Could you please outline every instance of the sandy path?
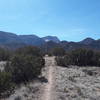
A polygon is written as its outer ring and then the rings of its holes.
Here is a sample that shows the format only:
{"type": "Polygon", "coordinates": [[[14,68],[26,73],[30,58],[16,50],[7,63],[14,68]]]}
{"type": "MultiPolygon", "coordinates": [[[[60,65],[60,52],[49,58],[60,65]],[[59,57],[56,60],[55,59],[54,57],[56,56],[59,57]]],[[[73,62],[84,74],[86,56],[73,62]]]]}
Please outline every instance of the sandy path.
{"type": "Polygon", "coordinates": [[[47,57],[45,58],[46,64],[45,65],[47,68],[47,75],[48,83],[45,84],[44,88],[44,92],[42,98],[42,100],[57,100],[55,99],[56,97],[55,92],[56,94],[55,89],[55,66],[54,68],[55,64],[55,58],[53,57],[47,57]]]}

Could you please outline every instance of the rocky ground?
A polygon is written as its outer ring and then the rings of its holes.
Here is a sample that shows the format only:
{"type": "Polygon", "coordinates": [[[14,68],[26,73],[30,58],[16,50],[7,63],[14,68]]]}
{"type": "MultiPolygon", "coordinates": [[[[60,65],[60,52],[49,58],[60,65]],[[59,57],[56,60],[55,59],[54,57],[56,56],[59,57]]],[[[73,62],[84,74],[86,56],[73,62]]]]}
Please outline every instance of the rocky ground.
{"type": "Polygon", "coordinates": [[[68,68],[57,66],[55,61],[55,57],[47,57],[45,58],[46,62],[45,69],[43,69],[42,76],[43,78],[40,79],[36,81],[36,80],[32,82],[25,86],[26,85],[21,85],[20,87],[16,89],[14,94],[12,94],[9,98],[3,99],[1,100],[100,100],[100,68],[98,67],[81,67],[81,68],[77,66],[69,66],[68,68]]]}

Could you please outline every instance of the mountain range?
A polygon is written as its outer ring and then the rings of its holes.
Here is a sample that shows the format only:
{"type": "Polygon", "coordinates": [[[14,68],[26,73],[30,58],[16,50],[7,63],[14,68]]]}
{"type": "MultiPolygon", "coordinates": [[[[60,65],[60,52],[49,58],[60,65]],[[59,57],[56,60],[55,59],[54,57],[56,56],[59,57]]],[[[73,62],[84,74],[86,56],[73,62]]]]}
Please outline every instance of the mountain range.
{"type": "Polygon", "coordinates": [[[78,48],[89,48],[93,49],[100,50],[100,39],[96,40],[91,38],[87,38],[79,42],[72,42],[64,41],[60,41],[58,37],[54,36],[49,36],[43,37],[41,38],[35,35],[17,35],[13,33],[8,32],[0,31],[0,47],[5,47],[9,48],[14,49],[25,46],[30,45],[37,46],[45,50],[47,50],[57,47],[61,47],[67,50],[70,50],[78,48]]]}

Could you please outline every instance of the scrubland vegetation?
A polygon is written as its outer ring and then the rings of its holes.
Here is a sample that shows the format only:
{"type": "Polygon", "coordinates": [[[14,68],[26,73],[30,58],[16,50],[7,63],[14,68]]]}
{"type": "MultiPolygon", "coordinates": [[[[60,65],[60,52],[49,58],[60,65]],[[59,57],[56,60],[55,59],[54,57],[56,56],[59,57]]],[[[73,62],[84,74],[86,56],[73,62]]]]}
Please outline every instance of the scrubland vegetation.
{"type": "MultiPolygon", "coordinates": [[[[41,75],[42,69],[43,68],[45,63],[44,58],[43,58],[46,53],[41,51],[40,49],[36,47],[29,46],[27,47],[19,48],[19,49],[11,51],[11,50],[0,49],[0,61],[5,61],[6,63],[4,67],[4,70],[0,71],[0,98],[4,98],[9,96],[17,89],[15,88],[21,84],[25,84],[26,85],[29,81],[29,83],[36,78],[37,78],[41,75]]],[[[56,61],[58,66],[56,66],[56,64],[54,61],[55,57],[47,57],[46,64],[47,62],[46,67],[49,68],[45,70],[47,71],[50,67],[52,63],[52,65],[54,69],[54,76],[56,76],[56,81],[58,86],[62,91],[63,86],[66,86],[70,84],[68,82],[71,82],[77,84],[77,81],[79,81],[75,78],[80,78],[81,76],[86,78],[87,76],[89,79],[90,75],[91,77],[94,75],[99,75],[97,71],[96,73],[94,69],[94,71],[89,69],[90,68],[93,66],[100,66],[100,52],[88,49],[83,49],[83,48],[70,51],[66,51],[62,48],[56,47],[58,48],[54,48],[47,53],[48,55],[52,56],[56,56],[56,61]],[[77,65],[77,67],[76,69],[72,68],[66,68],[70,66],[69,65],[77,65]],[[63,85],[63,80],[64,81],[65,82],[67,81],[67,83],[64,83],[63,85]],[[59,83],[61,81],[62,85],[59,83]],[[60,67],[60,66],[64,66],[65,67],[60,67]],[[72,72],[74,74],[71,74],[72,72]],[[85,67],[88,66],[90,67],[85,67]],[[71,73],[69,73],[70,71],[71,73]],[[82,76],[81,74],[82,72],[82,76]],[[81,67],[78,67],[79,66],[81,67]],[[78,68],[80,69],[77,69],[78,68]],[[82,68],[84,69],[81,69],[82,68]],[[77,72],[78,71],[80,72],[77,72]]],[[[81,92],[79,88],[77,88],[77,90],[79,94],[79,96],[81,92]]],[[[67,89],[68,88],[64,87],[64,91],[67,91],[67,89]]],[[[19,96],[18,95],[18,98],[16,97],[18,100],[19,96]]],[[[79,80],[82,82],[84,81],[79,80]]],[[[60,95],[60,94],[61,93],[57,94],[60,95]]],[[[72,66],[74,67],[76,66],[72,66]]],[[[48,83],[49,85],[49,82],[48,83]]],[[[59,89],[58,90],[59,92],[59,89]]]]}
{"type": "Polygon", "coordinates": [[[41,71],[44,66],[45,62],[43,58],[43,55],[40,49],[36,47],[29,46],[27,47],[22,48],[15,50],[17,51],[12,51],[8,50],[10,51],[4,49],[0,49],[0,60],[2,61],[6,61],[6,64],[3,71],[1,72],[0,70],[0,97],[6,96],[5,95],[5,93],[8,97],[8,93],[10,96],[10,94],[14,89],[14,87],[22,83],[27,83],[27,82],[32,80],[40,75],[41,75],[41,71]]]}
{"type": "Polygon", "coordinates": [[[59,47],[56,47],[47,52],[48,55],[51,56],[63,56],[67,53],[66,52],[63,48],[59,47]]]}
{"type": "Polygon", "coordinates": [[[0,61],[8,61],[11,55],[11,53],[9,49],[6,49],[0,48],[0,61]]]}
{"type": "Polygon", "coordinates": [[[73,50],[68,52],[63,56],[57,56],[56,59],[58,65],[61,66],[65,66],[68,67],[66,66],[71,65],[86,66],[100,66],[100,52],[99,51],[95,51],[88,49],[75,49],[77,50],[73,50]]]}

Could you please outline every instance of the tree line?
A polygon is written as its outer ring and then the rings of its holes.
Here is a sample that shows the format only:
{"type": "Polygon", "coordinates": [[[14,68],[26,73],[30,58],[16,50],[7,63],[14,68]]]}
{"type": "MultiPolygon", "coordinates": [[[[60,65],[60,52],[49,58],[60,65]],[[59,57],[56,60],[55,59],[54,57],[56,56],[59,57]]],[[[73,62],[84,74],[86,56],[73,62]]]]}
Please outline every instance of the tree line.
{"type": "Polygon", "coordinates": [[[56,58],[57,64],[60,66],[65,66],[66,67],[70,65],[85,66],[100,66],[100,51],[97,51],[89,49],[79,48],[80,49],[76,49],[71,51],[66,52],[64,55],[60,56],[58,55],[56,58]]]}

